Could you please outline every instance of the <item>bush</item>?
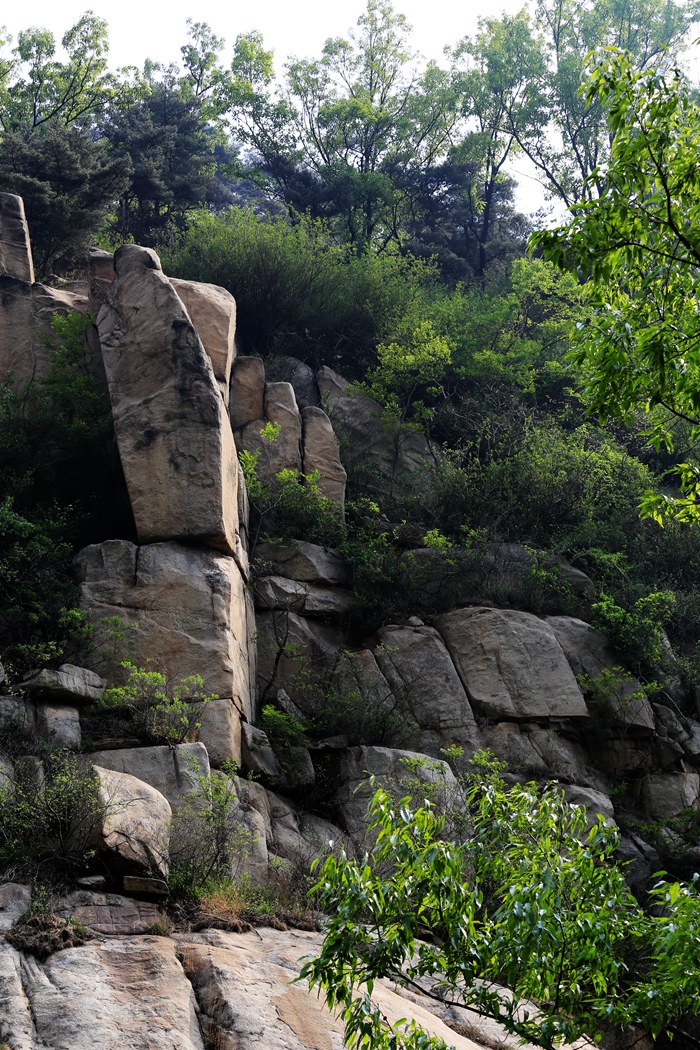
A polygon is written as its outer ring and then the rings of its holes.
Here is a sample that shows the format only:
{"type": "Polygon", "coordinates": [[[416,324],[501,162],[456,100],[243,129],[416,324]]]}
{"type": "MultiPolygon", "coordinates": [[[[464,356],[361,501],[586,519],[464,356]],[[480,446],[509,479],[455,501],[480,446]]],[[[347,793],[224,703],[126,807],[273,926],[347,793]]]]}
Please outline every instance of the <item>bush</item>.
{"type": "Polygon", "coordinates": [[[163,269],[175,276],[222,285],[235,295],[237,302],[237,339],[244,352],[270,356],[281,354],[297,356],[313,366],[328,364],[351,378],[361,379],[376,359],[374,351],[377,342],[391,340],[408,315],[418,315],[438,282],[434,266],[390,253],[356,255],[346,246],[337,244],[320,221],[299,217],[293,224],[286,220],[261,218],[250,211],[232,209],[224,215],[197,215],[176,250],[162,249],[163,269]]]}
{"type": "Polygon", "coordinates": [[[193,674],[170,683],[161,672],[144,669],[127,660],[120,665],[127,673],[127,681],[122,685],[114,685],[106,689],[99,703],[100,709],[124,716],[139,735],[152,744],[177,744],[192,738],[199,728],[199,716],[202,705],[218,697],[205,693],[203,678],[193,674]]]}
{"type": "Polygon", "coordinates": [[[240,870],[242,862],[250,853],[253,843],[253,836],[243,823],[233,780],[236,771],[235,764],[230,764],[205,776],[193,769],[197,787],[174,814],[171,837],[171,868],[169,886],[171,900],[196,897],[217,881],[232,879],[240,870]]]}
{"type": "Polygon", "coordinates": [[[87,759],[68,751],[61,750],[56,752],[46,752],[43,757],[43,777],[32,763],[16,761],[12,781],[4,785],[0,793],[0,872],[5,879],[53,879],[72,876],[85,870],[93,856],[105,815],[105,806],[99,796],[99,781],[87,759]]]}
{"type": "Polygon", "coordinates": [[[620,606],[608,594],[602,594],[599,601],[592,606],[592,625],[604,633],[620,657],[637,673],[668,663],[672,656],[666,641],[664,627],[675,605],[675,596],[669,591],[653,592],[637,600],[629,611],[620,606]]]}

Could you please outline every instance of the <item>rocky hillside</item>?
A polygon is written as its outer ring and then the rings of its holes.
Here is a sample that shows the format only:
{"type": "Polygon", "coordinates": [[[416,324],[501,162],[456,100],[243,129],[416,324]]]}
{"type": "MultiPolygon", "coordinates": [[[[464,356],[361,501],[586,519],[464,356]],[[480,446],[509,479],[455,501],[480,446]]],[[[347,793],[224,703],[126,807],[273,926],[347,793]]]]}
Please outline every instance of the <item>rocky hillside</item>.
{"type": "MultiPolygon", "coordinates": [[[[88,285],[57,289],[34,283],[29,240],[20,199],[0,193],[0,366],[20,399],[52,371],[51,317],[74,309],[86,315],[85,360],[95,382],[108,397],[118,458],[118,503],[129,510],[74,556],[80,610],[93,628],[92,643],[76,659],[12,680],[0,702],[0,785],[9,798],[43,787],[47,746],[85,757],[99,781],[100,821],[92,830],[90,867],[55,908],[57,931],[44,933],[48,950],[33,954],[25,939],[0,945],[0,1037],[11,1050],[125,1048],[340,1047],[339,1028],[291,978],[318,934],[265,929],[209,930],[199,914],[196,932],[169,932],[160,908],[188,835],[186,818],[201,804],[202,784],[213,775],[233,799],[241,846],[229,865],[261,886],[282,870],[303,869],[330,840],[364,848],[366,796],[356,790],[370,772],[389,783],[400,782],[409,758],[420,776],[453,782],[476,749],[489,748],[519,779],[558,779],[570,800],[619,824],[631,880],[640,887],[660,863],[659,850],[671,846],[684,865],[698,865],[697,846],[682,839],[683,824],[700,812],[700,723],[677,703],[679,684],[670,679],[652,692],[623,666],[607,637],[588,626],[595,585],[579,569],[516,543],[486,544],[464,559],[394,515],[397,497],[440,455],[417,430],[387,423],[381,406],[331,370],[286,358],[283,376],[267,382],[263,360],[235,355],[235,299],[222,288],[167,278],[154,251],[133,245],[90,255],[88,285]],[[378,615],[357,582],[363,577],[343,541],[347,473],[361,460],[374,515],[384,515],[394,536],[405,601],[397,623],[378,615]],[[144,700],[144,674],[157,673],[163,696],[144,700]],[[71,922],[85,932],[85,943],[71,942],[71,922]]],[[[467,1017],[445,1016],[428,1019],[452,1046],[494,1045],[498,1037],[467,1017]]],[[[7,931],[30,904],[28,887],[6,875],[0,917],[7,931]]],[[[386,1010],[425,1016],[426,1005],[385,989],[386,1010]]],[[[60,452],[46,451],[60,473],[60,452]]]]}

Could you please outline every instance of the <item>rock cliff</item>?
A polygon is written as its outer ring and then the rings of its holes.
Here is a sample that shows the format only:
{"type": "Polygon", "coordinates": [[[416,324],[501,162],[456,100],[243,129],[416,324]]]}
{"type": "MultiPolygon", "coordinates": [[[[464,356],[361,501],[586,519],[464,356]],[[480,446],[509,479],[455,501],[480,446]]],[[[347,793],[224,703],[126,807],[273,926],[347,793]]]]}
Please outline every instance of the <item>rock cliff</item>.
{"type": "MultiPolygon", "coordinates": [[[[90,339],[107,393],[136,536],[107,535],[75,556],[82,607],[97,627],[116,616],[128,629],[128,659],[176,681],[198,674],[214,699],[201,708],[196,740],[162,747],[94,731],[86,713],[114,673],[114,654],[86,653],[82,663],[42,672],[0,700],[0,725],[21,726],[30,738],[89,753],[111,807],[96,844],[109,879],[106,892],[76,891],[64,909],[91,932],[90,940],[38,960],[7,943],[0,945],[0,1038],[13,1050],[113,1048],[339,1048],[339,1027],[292,978],[300,957],[315,945],[315,933],[208,931],[161,936],[156,905],[176,843],[174,816],[197,791],[198,779],[235,761],[238,820],[250,837],[243,868],[260,881],[279,863],[306,863],[330,838],[363,845],[365,800],[353,791],[369,772],[387,780],[401,776],[401,759],[419,754],[440,761],[441,749],[461,744],[466,758],[479,747],[489,747],[516,776],[559,779],[570,798],[623,825],[624,851],[641,880],[657,863],[653,847],[627,825],[630,811],[650,823],[700,808],[700,724],[666,704],[652,704],[632,679],[593,704],[582,683],[619,663],[604,637],[555,601],[539,614],[514,609],[533,555],[523,548],[489,550],[482,561],[489,578],[459,578],[450,608],[364,632],[347,565],[336,551],[303,539],[267,542],[250,534],[248,498],[239,456],[252,456],[261,484],[288,470],[311,478],[342,522],[349,462],[363,452],[380,504],[435,455],[419,434],[383,423],[381,407],[328,369],[289,368],[289,381],[267,381],[263,361],[235,355],[235,301],[224,290],[167,278],[154,251],[128,244],[112,256],[93,252],[86,287],[57,290],[36,285],[20,199],[0,193],[0,369],[21,392],[47,372],[51,352],[44,339],[53,311],[95,311],[90,339]],[[276,739],[256,725],[266,703],[288,717],[327,727],[313,740],[276,739]],[[137,885],[151,903],[128,898],[129,880],[143,878],[137,885]]],[[[460,1030],[488,1039],[472,1018],[428,1017],[429,1025],[457,1048],[476,1045],[460,1030]]],[[[28,904],[28,890],[9,884],[0,889],[0,919],[7,930],[28,904]]],[[[564,564],[578,612],[584,615],[593,590],[590,580],[564,564]]],[[[436,579],[427,547],[409,546],[410,564],[429,590],[436,579]]],[[[426,1015],[426,1003],[383,990],[387,1013],[426,1015]]],[[[12,785],[13,764],[0,754],[0,778],[12,785]]]]}

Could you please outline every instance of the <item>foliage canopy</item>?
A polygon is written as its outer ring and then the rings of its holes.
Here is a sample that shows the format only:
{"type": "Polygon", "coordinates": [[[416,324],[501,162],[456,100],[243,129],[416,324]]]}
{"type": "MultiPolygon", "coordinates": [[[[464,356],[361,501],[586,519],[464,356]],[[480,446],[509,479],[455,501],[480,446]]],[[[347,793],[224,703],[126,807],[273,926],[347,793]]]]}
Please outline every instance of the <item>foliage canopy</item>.
{"type": "Polygon", "coordinates": [[[503,1024],[507,1031],[546,1049],[585,1034],[595,1037],[612,1028],[640,1023],[656,1037],[684,1010],[695,1010],[700,989],[700,898],[696,887],[660,881],[652,888],[653,915],[643,910],[626,885],[622,869],[612,860],[618,833],[599,816],[587,831],[584,809],[568,804],[557,784],[541,790],[533,784],[508,786],[487,762],[485,779],[476,779],[467,795],[467,835],[458,842],[444,840],[444,821],[429,803],[414,806],[408,796],[396,802],[379,787],[370,803],[371,830],[377,837],[371,853],[356,861],[341,851],[325,859],[316,888],[329,919],[321,952],[303,966],[302,975],[324,992],[328,1005],[341,1011],[348,1046],[370,1050],[443,1050],[445,1044],[412,1022],[390,1023],[372,998],[375,981],[384,977],[446,1003],[471,1007],[503,1024]]]}

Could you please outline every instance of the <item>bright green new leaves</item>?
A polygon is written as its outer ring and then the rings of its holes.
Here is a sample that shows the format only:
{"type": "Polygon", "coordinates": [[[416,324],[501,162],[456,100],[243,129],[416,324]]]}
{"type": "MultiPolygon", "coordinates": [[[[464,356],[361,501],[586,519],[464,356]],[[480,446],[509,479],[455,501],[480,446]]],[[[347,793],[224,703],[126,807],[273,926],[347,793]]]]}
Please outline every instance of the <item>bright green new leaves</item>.
{"type": "Polygon", "coordinates": [[[354,1048],[418,1050],[445,1046],[414,1025],[391,1024],[372,1000],[374,981],[385,977],[445,1002],[470,1007],[501,1022],[508,1031],[547,1049],[585,1033],[594,1037],[608,1029],[640,1022],[655,1036],[683,1011],[695,1008],[700,990],[700,898],[695,888],[661,883],[651,892],[658,907],[652,916],[644,912],[625,884],[623,872],[612,860],[618,834],[599,817],[587,831],[584,809],[567,804],[559,786],[516,785],[509,789],[491,767],[467,795],[468,838],[458,843],[443,840],[444,822],[429,804],[412,806],[410,797],[396,803],[380,788],[369,805],[376,846],[360,861],[352,860],[342,851],[325,859],[316,889],[329,918],[320,954],[306,963],[301,974],[324,992],[329,1007],[339,1010],[345,1023],[347,1044],[354,1048]]]}
{"type": "MultiPolygon", "coordinates": [[[[681,420],[692,424],[691,444],[700,434],[700,319],[697,284],[700,267],[700,112],[681,73],[670,68],[638,72],[630,56],[611,48],[596,52],[586,98],[604,107],[612,143],[609,162],[604,171],[593,171],[591,178],[604,178],[606,188],[600,198],[576,206],[567,225],[535,234],[531,244],[553,261],[590,279],[592,317],[577,330],[572,360],[581,371],[590,407],[599,414],[629,422],[640,405],[650,416],[650,443],[673,449],[673,427],[681,420]]],[[[695,467],[682,465],[679,473],[688,498],[674,501],[668,497],[649,498],[646,511],[656,516],[669,511],[688,520],[698,518],[695,467]]]]}

